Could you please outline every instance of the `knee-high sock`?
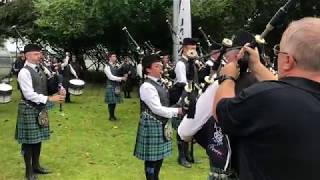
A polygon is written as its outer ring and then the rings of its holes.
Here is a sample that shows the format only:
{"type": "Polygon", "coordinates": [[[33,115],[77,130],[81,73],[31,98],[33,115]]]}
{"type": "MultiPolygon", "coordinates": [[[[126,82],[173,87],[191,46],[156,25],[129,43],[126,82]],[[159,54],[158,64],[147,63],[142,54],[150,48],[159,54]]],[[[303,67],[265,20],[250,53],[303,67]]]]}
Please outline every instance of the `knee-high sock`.
{"type": "Polygon", "coordinates": [[[163,162],[163,159],[156,161],[155,174],[156,180],[159,180],[159,176],[161,167],[163,162]]]}
{"type": "Polygon", "coordinates": [[[32,165],[33,169],[35,169],[40,168],[39,157],[40,159],[41,147],[41,143],[36,143],[38,144],[33,144],[32,147],[33,151],[32,152],[32,165]]]}
{"type": "Polygon", "coordinates": [[[117,104],[108,104],[108,108],[110,117],[115,117],[114,114],[115,109],[116,105],[117,104]]]}
{"type": "Polygon", "coordinates": [[[163,159],[156,161],[145,161],[145,169],[146,179],[149,180],[159,180],[159,177],[160,169],[162,165],[163,159]]]}
{"type": "Polygon", "coordinates": [[[22,144],[21,148],[23,156],[24,156],[24,159],[26,171],[26,176],[30,176],[33,172],[32,163],[32,144],[22,144]]]}

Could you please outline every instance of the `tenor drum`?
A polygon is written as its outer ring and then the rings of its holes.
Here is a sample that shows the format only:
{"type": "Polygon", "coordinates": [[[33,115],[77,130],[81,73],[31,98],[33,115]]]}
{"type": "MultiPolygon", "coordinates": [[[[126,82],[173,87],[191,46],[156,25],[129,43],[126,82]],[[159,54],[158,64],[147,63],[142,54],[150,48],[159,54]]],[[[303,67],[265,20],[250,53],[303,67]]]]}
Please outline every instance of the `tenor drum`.
{"type": "Polygon", "coordinates": [[[83,80],[77,79],[73,79],[69,81],[70,84],[68,90],[70,94],[75,95],[81,95],[83,92],[84,87],[85,83],[83,80]]]}
{"type": "Polygon", "coordinates": [[[7,103],[11,101],[12,90],[12,86],[8,84],[2,83],[0,83],[0,103],[7,103]]]}

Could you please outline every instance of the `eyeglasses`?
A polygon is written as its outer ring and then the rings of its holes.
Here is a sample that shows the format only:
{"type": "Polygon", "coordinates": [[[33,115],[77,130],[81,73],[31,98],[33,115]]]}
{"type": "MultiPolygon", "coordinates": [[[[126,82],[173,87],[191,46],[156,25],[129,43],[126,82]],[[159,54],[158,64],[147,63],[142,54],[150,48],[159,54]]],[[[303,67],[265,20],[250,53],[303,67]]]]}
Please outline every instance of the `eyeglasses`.
{"type": "MultiPolygon", "coordinates": [[[[289,53],[281,51],[280,50],[280,44],[276,44],[273,48],[274,55],[278,56],[280,54],[284,54],[288,56],[289,54],[289,53]]],[[[294,61],[297,63],[297,61],[294,56],[290,55],[292,56],[294,61]]]]}
{"type": "Polygon", "coordinates": [[[287,54],[289,53],[280,51],[280,44],[276,44],[273,48],[274,55],[278,56],[278,54],[284,54],[289,55],[287,54]]]}

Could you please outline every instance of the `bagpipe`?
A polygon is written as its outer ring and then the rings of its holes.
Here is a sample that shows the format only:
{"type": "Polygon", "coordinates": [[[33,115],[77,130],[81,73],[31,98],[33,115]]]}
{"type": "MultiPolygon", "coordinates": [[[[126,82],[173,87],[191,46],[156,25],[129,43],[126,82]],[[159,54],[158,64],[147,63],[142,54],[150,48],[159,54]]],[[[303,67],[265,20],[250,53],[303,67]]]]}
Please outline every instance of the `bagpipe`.
{"type": "Polygon", "coordinates": [[[132,36],[128,30],[127,27],[123,27],[122,29],[126,34],[128,38],[128,40],[130,40],[133,44],[135,47],[134,51],[140,56],[144,56],[145,54],[144,50],[143,50],[132,36]]]}
{"type": "Polygon", "coordinates": [[[62,78],[57,73],[52,71],[50,67],[47,67],[43,62],[39,64],[40,69],[43,71],[46,76],[47,79],[47,83],[48,95],[52,95],[58,92],[59,90],[62,86],[62,78]]]}

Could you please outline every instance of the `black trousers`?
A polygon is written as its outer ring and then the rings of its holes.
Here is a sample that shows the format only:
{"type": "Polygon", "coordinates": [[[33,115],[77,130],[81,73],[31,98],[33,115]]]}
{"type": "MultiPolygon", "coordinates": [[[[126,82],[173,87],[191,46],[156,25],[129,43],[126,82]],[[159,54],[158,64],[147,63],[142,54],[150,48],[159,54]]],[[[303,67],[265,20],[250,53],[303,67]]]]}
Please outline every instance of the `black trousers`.
{"type": "Polygon", "coordinates": [[[159,180],[159,177],[160,169],[162,165],[163,159],[156,161],[145,161],[145,170],[146,180],[159,180]]]}

